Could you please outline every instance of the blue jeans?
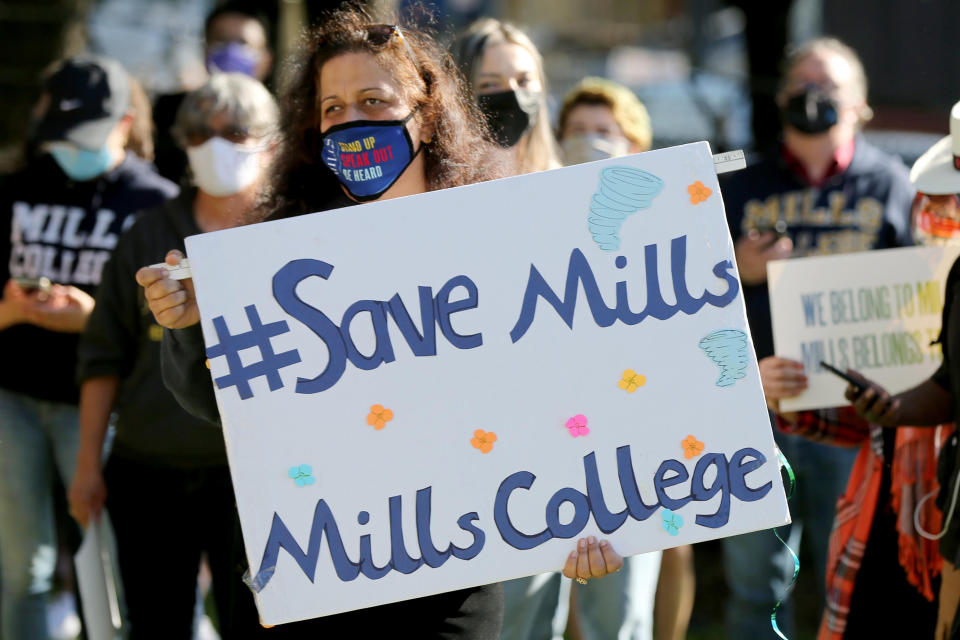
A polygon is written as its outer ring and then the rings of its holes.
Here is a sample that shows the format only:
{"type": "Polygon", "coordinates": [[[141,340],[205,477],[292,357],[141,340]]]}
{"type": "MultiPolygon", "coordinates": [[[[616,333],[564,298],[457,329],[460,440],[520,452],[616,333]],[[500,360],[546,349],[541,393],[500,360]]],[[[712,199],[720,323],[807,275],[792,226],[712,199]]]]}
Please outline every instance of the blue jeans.
{"type": "MultiPolygon", "coordinates": [[[[648,640],[652,639],[654,599],[659,575],[661,552],[651,552],[625,558],[622,571],[602,578],[588,581],[588,585],[577,585],[578,618],[583,636],[587,638],[618,640],[648,640]]],[[[503,625],[500,640],[562,640],[568,620],[571,580],[558,573],[549,573],[504,582],[505,608],[503,625]]]]}
{"type": "MultiPolygon", "coordinates": [[[[827,552],[837,501],[845,489],[858,449],[837,447],[813,442],[801,437],[775,432],[775,440],[795,472],[797,482],[794,494],[789,503],[793,524],[777,531],[799,556],[801,540],[812,551],[813,566],[807,568],[801,564],[797,587],[816,591],[822,612],[824,601],[827,552]]],[[[781,599],[794,571],[794,559],[770,529],[723,539],[724,570],[730,593],[726,614],[727,638],[775,639],[769,615],[776,602],[781,599]]],[[[789,637],[794,636],[794,616],[789,598],[777,613],[778,627],[789,637]]]]}
{"type": "Polygon", "coordinates": [[[1,636],[7,640],[41,640],[48,637],[46,621],[46,602],[55,568],[57,549],[54,521],[52,473],[56,470],[65,486],[69,486],[74,474],[79,443],[78,408],[74,405],[40,400],[0,388],[0,604],[1,636]]]}

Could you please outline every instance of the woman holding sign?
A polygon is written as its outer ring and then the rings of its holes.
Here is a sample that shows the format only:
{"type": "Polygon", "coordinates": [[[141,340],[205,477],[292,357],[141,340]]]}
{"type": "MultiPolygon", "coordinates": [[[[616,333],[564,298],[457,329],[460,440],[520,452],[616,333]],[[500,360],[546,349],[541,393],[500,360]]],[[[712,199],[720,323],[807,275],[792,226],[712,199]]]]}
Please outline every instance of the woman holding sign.
{"type": "MultiPolygon", "coordinates": [[[[278,218],[463,185],[500,176],[497,150],[486,142],[479,115],[465,96],[452,62],[428,36],[395,26],[370,24],[367,16],[354,10],[334,13],[308,36],[282,107],[282,140],[267,206],[258,218],[278,218]]],[[[332,637],[385,637],[403,629],[418,637],[495,639],[499,634],[504,600],[499,585],[489,585],[321,618],[306,624],[332,637]]],[[[206,368],[199,313],[191,280],[171,280],[166,269],[142,268],[136,275],[156,320],[165,327],[162,349],[165,382],[186,409],[215,423],[219,419],[209,374],[206,368]]],[[[584,579],[619,570],[623,560],[605,543],[583,539],[565,562],[567,575],[584,579]]],[[[166,264],[177,265],[183,254],[169,252],[166,264]]]]}

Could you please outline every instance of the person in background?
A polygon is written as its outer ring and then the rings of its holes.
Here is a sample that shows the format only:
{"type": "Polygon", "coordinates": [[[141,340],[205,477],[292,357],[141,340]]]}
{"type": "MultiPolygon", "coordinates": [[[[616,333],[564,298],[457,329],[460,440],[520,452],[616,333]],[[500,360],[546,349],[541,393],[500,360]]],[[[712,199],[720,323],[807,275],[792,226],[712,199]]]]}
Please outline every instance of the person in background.
{"type": "Polygon", "coordinates": [[[547,86],[541,55],[527,35],[513,25],[490,18],[483,18],[470,25],[457,39],[453,46],[455,59],[480,109],[494,141],[502,147],[509,149],[514,160],[514,173],[522,174],[560,167],[555,141],[551,129],[546,102],[547,86]]]}
{"type": "MultiPolygon", "coordinates": [[[[574,628],[581,638],[654,638],[658,640],[681,640],[685,637],[693,607],[695,584],[692,546],[685,545],[660,552],[637,555],[626,559],[624,570],[609,578],[586,586],[564,582],[560,589],[560,608],[566,601],[564,594],[567,587],[571,589],[568,627],[574,628]]],[[[563,99],[557,125],[557,137],[565,164],[571,165],[648,151],[653,140],[649,115],[643,103],[626,87],[603,78],[587,77],[572,88],[563,99]]]]}
{"type": "Polygon", "coordinates": [[[644,105],[629,88],[599,77],[587,77],[572,88],[563,99],[557,124],[557,137],[562,153],[562,160],[566,166],[647,151],[652,147],[652,131],[649,115],[644,105]]]}
{"type": "MultiPolygon", "coordinates": [[[[960,544],[956,507],[957,483],[957,436],[955,429],[958,386],[955,349],[951,347],[957,335],[956,305],[960,272],[959,260],[952,267],[947,278],[939,342],[944,356],[940,368],[925,382],[892,398],[883,388],[850,369],[848,373],[865,384],[863,392],[848,387],[846,396],[852,405],[832,414],[821,410],[811,419],[785,413],[780,419],[800,434],[847,440],[859,433],[864,442],[846,495],[838,505],[838,519],[831,542],[828,609],[821,623],[820,640],[867,637],[933,637],[937,640],[960,637],[955,614],[960,597],[960,573],[956,569],[960,544]],[[897,615],[876,615],[885,610],[895,610],[897,615]],[[846,522],[839,521],[842,508],[846,522]]],[[[909,175],[917,190],[911,214],[914,235],[919,243],[929,245],[955,245],[960,242],[960,169],[955,157],[960,156],[960,101],[950,111],[950,134],[936,143],[917,160],[909,175]]],[[[765,382],[765,394],[776,394],[783,381],[775,380],[776,385],[765,382]]],[[[767,401],[773,405],[785,396],[782,391],[767,401]]]]}
{"type": "MultiPolygon", "coordinates": [[[[777,101],[784,124],[782,144],[747,169],[728,175],[721,184],[751,331],[765,389],[775,385],[784,393],[802,388],[807,383],[802,364],[774,357],[766,266],[769,260],[905,246],[911,244],[909,213],[914,192],[903,163],[871,146],[858,132],[872,114],[867,104],[867,80],[856,53],[837,39],[823,38],[806,43],[788,56],[777,101]]],[[[843,493],[857,450],[835,447],[779,432],[774,437],[797,474],[797,488],[790,505],[793,522],[787,543],[798,551],[802,536],[812,548],[819,600],[822,604],[830,526],[836,502],[843,493]]],[[[729,638],[774,638],[769,611],[782,596],[793,573],[793,561],[787,549],[768,531],[723,539],[725,572],[731,595],[727,613],[729,638]]],[[[778,615],[778,626],[792,636],[792,608],[788,604],[778,615]]]]}
{"type": "Polygon", "coordinates": [[[161,327],[154,322],[134,276],[141,265],[161,262],[171,246],[183,250],[185,236],[237,226],[257,204],[257,195],[273,149],[278,115],[274,99],[260,82],[239,73],[217,73],[183,100],[173,132],[186,151],[196,187],[184,189],[180,196],[142,214],[120,240],[104,270],[94,309],[80,341],[78,375],[81,386],[80,413],[81,437],[75,475],[69,491],[70,511],[83,526],[107,505],[117,540],[118,566],[125,592],[131,639],[153,637],[190,639],[201,552],[208,555],[220,633],[225,638],[244,637],[260,629],[252,595],[235,569],[243,548],[222,432],[183,410],[163,385],[160,369],[161,327]],[[100,467],[110,414],[117,407],[116,434],[106,468],[100,467]]]}
{"type": "Polygon", "coordinates": [[[127,151],[133,120],[130,77],[116,61],[92,56],[80,56],[63,61],[44,79],[31,146],[35,151],[22,171],[8,178],[0,191],[0,281],[4,282],[0,310],[0,348],[6,365],[0,369],[0,590],[2,634],[6,640],[36,640],[48,637],[45,609],[56,557],[52,490],[55,472],[65,485],[73,475],[78,447],[78,391],[74,379],[78,339],[94,305],[93,294],[121,231],[132,224],[136,212],[176,196],[178,187],[156,174],[148,162],[127,151]]]}
{"type": "MultiPolygon", "coordinates": [[[[263,83],[270,74],[273,67],[273,54],[269,47],[269,26],[266,17],[251,9],[251,2],[228,2],[218,6],[207,16],[204,27],[205,46],[204,55],[206,69],[210,73],[236,72],[252,77],[263,83]]],[[[172,128],[186,92],[179,92],[158,96],[154,106],[154,113],[156,124],[156,165],[161,175],[179,184],[185,180],[188,163],[184,151],[173,135],[172,128]]]]}

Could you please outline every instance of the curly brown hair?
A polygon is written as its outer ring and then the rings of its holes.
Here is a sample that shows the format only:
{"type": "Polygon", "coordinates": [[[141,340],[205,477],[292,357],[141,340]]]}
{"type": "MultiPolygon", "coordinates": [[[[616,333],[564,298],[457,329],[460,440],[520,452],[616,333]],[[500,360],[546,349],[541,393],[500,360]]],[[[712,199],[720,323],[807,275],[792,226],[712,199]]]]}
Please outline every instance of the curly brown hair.
{"type": "Polygon", "coordinates": [[[394,35],[381,44],[372,42],[369,34],[372,21],[365,11],[357,7],[349,7],[329,14],[304,36],[298,54],[288,65],[286,89],[281,96],[280,145],[274,161],[264,212],[272,218],[292,216],[336,207],[344,198],[338,180],[321,160],[320,70],[327,61],[343,53],[365,52],[370,54],[399,81],[403,98],[418,111],[425,131],[432,131],[432,137],[423,143],[424,165],[428,191],[474,183],[506,175],[506,158],[502,151],[489,142],[479,111],[470,99],[452,59],[426,32],[402,25],[402,38],[394,35]]]}

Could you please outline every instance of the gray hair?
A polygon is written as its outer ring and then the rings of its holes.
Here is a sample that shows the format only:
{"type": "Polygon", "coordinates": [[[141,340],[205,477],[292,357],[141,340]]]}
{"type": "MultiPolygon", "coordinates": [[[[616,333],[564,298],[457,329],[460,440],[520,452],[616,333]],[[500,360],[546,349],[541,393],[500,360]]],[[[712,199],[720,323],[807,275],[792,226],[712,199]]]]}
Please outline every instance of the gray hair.
{"type": "Polygon", "coordinates": [[[250,136],[257,138],[274,135],[278,122],[278,108],[275,100],[268,90],[257,80],[240,73],[218,73],[211,76],[204,85],[186,95],[178,111],[172,131],[173,138],[185,149],[187,137],[190,133],[204,128],[215,114],[225,112],[232,124],[248,131],[250,136]]]}

